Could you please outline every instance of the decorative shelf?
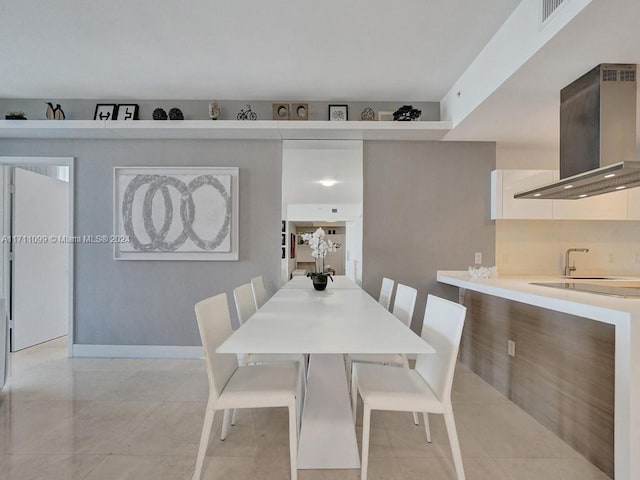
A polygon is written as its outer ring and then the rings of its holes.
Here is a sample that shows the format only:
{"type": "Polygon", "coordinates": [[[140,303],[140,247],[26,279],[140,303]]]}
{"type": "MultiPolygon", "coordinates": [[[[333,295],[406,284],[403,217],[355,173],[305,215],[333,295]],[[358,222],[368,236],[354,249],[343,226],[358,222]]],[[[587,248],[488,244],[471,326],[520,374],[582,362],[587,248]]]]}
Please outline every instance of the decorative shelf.
{"type": "Polygon", "coordinates": [[[272,121],[268,120],[248,121],[224,120],[213,121],[209,120],[158,121],[148,120],[126,121],[68,120],[61,121],[45,120],[0,120],[0,138],[65,139],[224,139],[290,140],[295,139],[364,140],[441,140],[452,128],[451,122],[443,121],[390,122],[360,121],[337,122],[321,121],[272,121]]]}

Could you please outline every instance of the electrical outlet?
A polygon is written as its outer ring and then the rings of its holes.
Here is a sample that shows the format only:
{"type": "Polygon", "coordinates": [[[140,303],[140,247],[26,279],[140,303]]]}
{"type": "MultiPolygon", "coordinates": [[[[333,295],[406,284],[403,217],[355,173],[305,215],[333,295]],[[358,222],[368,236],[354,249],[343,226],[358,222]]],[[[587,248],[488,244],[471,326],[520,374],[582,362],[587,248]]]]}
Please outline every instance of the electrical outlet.
{"type": "Polygon", "coordinates": [[[481,265],[482,263],[482,253],[480,252],[476,252],[475,255],[475,259],[474,263],[478,265],[481,265]]]}
{"type": "Polygon", "coordinates": [[[508,340],[508,355],[512,357],[515,357],[515,342],[512,340],[508,340]]]}

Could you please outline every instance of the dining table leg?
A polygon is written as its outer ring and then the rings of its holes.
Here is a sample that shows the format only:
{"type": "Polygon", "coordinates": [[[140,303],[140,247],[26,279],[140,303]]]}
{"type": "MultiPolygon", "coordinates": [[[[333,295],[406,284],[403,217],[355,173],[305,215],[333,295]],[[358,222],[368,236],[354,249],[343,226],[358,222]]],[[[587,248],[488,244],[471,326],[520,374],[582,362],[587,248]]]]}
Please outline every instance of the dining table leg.
{"type": "Polygon", "coordinates": [[[309,364],[306,393],[302,418],[302,423],[298,451],[298,469],[360,469],[360,462],[343,355],[339,354],[311,354],[309,360],[309,364]]]}

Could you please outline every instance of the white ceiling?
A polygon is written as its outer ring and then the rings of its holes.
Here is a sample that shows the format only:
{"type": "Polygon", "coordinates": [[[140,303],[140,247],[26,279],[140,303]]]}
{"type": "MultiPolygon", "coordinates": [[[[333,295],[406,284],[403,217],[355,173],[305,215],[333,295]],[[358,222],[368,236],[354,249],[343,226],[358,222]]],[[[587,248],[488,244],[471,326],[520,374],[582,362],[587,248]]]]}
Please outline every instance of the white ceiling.
{"type": "MultiPolygon", "coordinates": [[[[559,148],[559,124],[560,90],[571,82],[601,63],[627,63],[640,64],[640,0],[594,0],[573,20],[566,26],[448,135],[445,140],[475,140],[494,141],[525,146],[559,148]]],[[[640,119],[637,123],[638,135],[640,139],[640,119]]]]}
{"type": "Polygon", "coordinates": [[[7,0],[0,2],[0,98],[194,99],[255,100],[300,100],[439,101],[517,5],[519,0],[472,1],[468,0],[325,0],[319,3],[308,0],[194,0],[190,1],[126,0],[96,1],[78,0],[7,0]]]}
{"type": "Polygon", "coordinates": [[[362,204],[363,192],[363,145],[361,141],[333,141],[329,140],[315,141],[300,140],[302,141],[284,141],[282,155],[282,197],[283,205],[298,204],[362,204]],[[324,180],[331,180],[337,182],[330,186],[323,186],[319,182],[324,180]]]}
{"type": "MultiPolygon", "coordinates": [[[[108,2],[77,0],[9,0],[0,2],[0,98],[202,99],[243,100],[295,100],[440,101],[520,1],[494,0],[487,2],[464,0],[364,0],[312,2],[308,0],[165,1],[149,0],[115,0],[108,2]]],[[[558,148],[560,89],[601,62],[640,63],[640,0],[594,0],[445,138],[449,140],[496,141],[509,144],[558,148]]]]}

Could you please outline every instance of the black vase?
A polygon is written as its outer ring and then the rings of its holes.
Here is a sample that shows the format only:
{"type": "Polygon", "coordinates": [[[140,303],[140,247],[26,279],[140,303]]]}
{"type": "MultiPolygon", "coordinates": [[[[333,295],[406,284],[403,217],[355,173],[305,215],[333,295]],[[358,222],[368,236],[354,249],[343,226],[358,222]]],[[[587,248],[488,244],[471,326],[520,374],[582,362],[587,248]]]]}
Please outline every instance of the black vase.
{"type": "Polygon", "coordinates": [[[317,275],[312,276],[312,280],[315,290],[322,291],[326,289],[327,285],[327,279],[328,281],[327,275],[321,274],[317,275]]]}

